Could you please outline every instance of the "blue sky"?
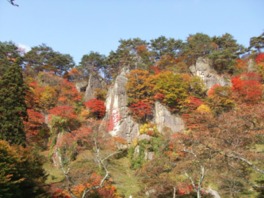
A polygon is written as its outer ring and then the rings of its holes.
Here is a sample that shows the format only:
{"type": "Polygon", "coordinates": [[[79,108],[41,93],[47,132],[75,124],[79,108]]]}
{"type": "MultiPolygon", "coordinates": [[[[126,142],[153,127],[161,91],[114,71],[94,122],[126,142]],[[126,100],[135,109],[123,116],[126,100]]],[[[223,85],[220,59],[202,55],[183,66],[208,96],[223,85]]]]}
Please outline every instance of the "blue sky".
{"type": "Polygon", "coordinates": [[[144,40],[154,39],[162,35],[173,38],[185,40],[190,34],[203,33],[213,36],[215,35],[219,36],[225,33],[230,33],[241,44],[248,46],[251,37],[260,35],[264,30],[264,0],[15,0],[19,7],[13,7],[5,0],[0,0],[0,41],[12,41],[18,44],[30,47],[39,45],[44,43],[51,47],[56,51],[71,54],[77,64],[83,55],[87,54],[91,51],[96,51],[106,55],[112,50],[117,50],[119,39],[125,39],[138,37],[144,40]]]}

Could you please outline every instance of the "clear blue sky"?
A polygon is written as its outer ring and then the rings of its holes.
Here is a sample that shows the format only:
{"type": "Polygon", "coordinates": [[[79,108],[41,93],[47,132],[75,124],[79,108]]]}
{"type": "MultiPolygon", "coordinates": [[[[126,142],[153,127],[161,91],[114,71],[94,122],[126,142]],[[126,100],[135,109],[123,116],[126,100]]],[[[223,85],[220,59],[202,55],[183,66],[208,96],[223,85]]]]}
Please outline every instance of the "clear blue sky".
{"type": "Polygon", "coordinates": [[[106,55],[112,50],[117,50],[119,39],[125,39],[138,37],[148,41],[162,35],[173,38],[185,40],[189,34],[194,34],[198,32],[204,33],[210,36],[219,36],[225,33],[230,33],[241,44],[248,46],[250,37],[257,36],[261,34],[264,30],[264,0],[15,0],[19,7],[13,7],[5,0],[0,0],[0,41],[11,41],[31,47],[44,43],[51,47],[56,51],[71,54],[77,64],[83,55],[87,54],[91,51],[96,51],[106,55]]]}

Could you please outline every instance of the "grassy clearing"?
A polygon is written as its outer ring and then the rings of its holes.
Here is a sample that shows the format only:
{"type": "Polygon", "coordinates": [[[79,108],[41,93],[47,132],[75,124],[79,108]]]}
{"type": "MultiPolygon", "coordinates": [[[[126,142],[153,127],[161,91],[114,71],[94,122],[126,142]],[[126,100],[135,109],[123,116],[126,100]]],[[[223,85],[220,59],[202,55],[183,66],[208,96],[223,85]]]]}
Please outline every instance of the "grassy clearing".
{"type": "Polygon", "coordinates": [[[127,198],[131,195],[134,197],[137,197],[137,193],[143,188],[144,184],[140,182],[138,177],[135,176],[135,171],[130,169],[130,166],[129,159],[124,157],[124,158],[119,159],[111,160],[111,166],[109,166],[109,170],[114,182],[114,184],[118,190],[119,193],[123,195],[127,198]]]}
{"type": "MultiPolygon", "coordinates": [[[[108,167],[111,176],[119,194],[123,195],[127,198],[131,195],[134,197],[137,197],[137,194],[144,188],[144,184],[140,182],[140,179],[135,175],[135,171],[130,169],[130,163],[128,157],[124,157],[119,159],[111,158],[108,167]]],[[[75,161],[70,164],[71,172],[74,175],[80,175],[80,170],[83,175],[89,174],[89,171],[93,170],[94,171],[98,171],[98,168],[94,161],[94,156],[91,150],[85,150],[80,153],[77,157],[75,161]]],[[[47,184],[51,184],[60,182],[64,180],[64,176],[60,168],[54,167],[51,162],[47,161],[43,167],[48,175],[46,182],[47,184]]],[[[72,179],[78,179],[77,177],[72,179]]],[[[143,198],[145,197],[140,196],[143,198]]]]}
{"type": "Polygon", "coordinates": [[[46,184],[50,184],[60,182],[64,180],[64,176],[62,172],[59,168],[54,167],[51,163],[48,162],[43,165],[43,167],[44,169],[48,175],[46,182],[46,184]]]}

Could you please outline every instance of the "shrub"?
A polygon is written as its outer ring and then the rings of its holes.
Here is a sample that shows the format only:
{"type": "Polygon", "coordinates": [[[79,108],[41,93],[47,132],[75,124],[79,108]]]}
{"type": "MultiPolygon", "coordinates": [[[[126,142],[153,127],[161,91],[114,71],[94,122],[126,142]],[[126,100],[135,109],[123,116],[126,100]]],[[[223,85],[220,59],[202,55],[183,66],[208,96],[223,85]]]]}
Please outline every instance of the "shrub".
{"type": "Polygon", "coordinates": [[[140,121],[145,121],[152,116],[152,105],[147,102],[143,101],[139,101],[139,102],[134,103],[129,106],[130,111],[131,111],[134,118],[140,121]]]}
{"type": "Polygon", "coordinates": [[[255,103],[261,100],[263,91],[263,87],[261,83],[260,82],[260,76],[255,73],[245,73],[241,75],[236,77],[233,77],[232,80],[232,89],[235,94],[237,99],[243,102],[250,103],[255,103]]]}
{"type": "Polygon", "coordinates": [[[103,118],[104,117],[106,112],[106,108],[104,102],[104,101],[97,99],[92,99],[84,103],[87,109],[88,108],[90,110],[91,116],[96,118],[99,119],[103,118]]]}

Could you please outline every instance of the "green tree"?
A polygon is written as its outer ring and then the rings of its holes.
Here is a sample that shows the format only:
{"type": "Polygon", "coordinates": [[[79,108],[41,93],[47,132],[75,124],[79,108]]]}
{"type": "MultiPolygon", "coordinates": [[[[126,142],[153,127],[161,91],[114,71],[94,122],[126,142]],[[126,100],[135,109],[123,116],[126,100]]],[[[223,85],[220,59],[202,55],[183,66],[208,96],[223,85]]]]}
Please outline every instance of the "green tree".
{"type": "Polygon", "coordinates": [[[62,75],[70,69],[74,67],[75,64],[71,56],[67,54],[62,54],[58,52],[56,52],[50,47],[49,47],[43,43],[42,45],[34,47],[25,55],[25,62],[28,68],[33,68],[34,71],[38,73],[38,72],[43,71],[52,71],[56,74],[58,75],[62,75]]]}
{"type": "Polygon", "coordinates": [[[166,38],[165,36],[161,36],[156,39],[151,40],[150,43],[150,49],[152,50],[155,60],[159,60],[163,55],[170,55],[175,56],[179,55],[182,51],[184,44],[182,40],[176,40],[172,38],[166,38]]]}
{"type": "MultiPolygon", "coordinates": [[[[19,53],[19,51],[16,45],[11,42],[0,42],[0,77],[4,74],[7,68],[8,68],[7,65],[11,64],[13,61],[21,57],[19,53]]],[[[19,63],[21,63],[20,61],[19,63]]]]}
{"type": "Polygon", "coordinates": [[[105,61],[106,57],[105,56],[100,54],[101,53],[91,51],[89,54],[83,55],[82,59],[81,60],[80,65],[78,68],[82,73],[82,75],[84,78],[88,78],[88,75],[92,73],[93,74],[99,74],[99,72],[105,76],[107,76],[105,61]]]}
{"type": "Polygon", "coordinates": [[[249,49],[255,48],[258,52],[259,53],[261,53],[261,49],[263,49],[264,47],[264,32],[259,36],[250,38],[250,45],[249,49]]]}
{"type": "Polygon", "coordinates": [[[213,37],[212,40],[215,47],[211,54],[210,53],[209,57],[212,61],[214,69],[219,73],[222,73],[227,72],[232,74],[236,71],[235,70],[236,59],[238,59],[240,54],[244,53],[244,47],[236,43],[238,42],[233,38],[233,36],[227,33],[219,37],[213,37]]]}
{"type": "Polygon", "coordinates": [[[0,140],[0,197],[8,198],[12,198],[14,197],[18,198],[29,197],[38,197],[44,192],[40,185],[44,185],[45,175],[44,171],[42,168],[42,162],[41,158],[37,155],[29,148],[24,148],[20,146],[15,145],[11,146],[7,141],[0,140]]]}
{"type": "Polygon", "coordinates": [[[187,42],[184,49],[184,53],[187,59],[186,59],[189,65],[192,64],[194,64],[199,57],[204,57],[209,55],[213,49],[212,40],[208,35],[201,33],[197,33],[193,35],[191,35],[187,38],[187,42]]]}
{"type": "Polygon", "coordinates": [[[119,40],[120,44],[117,50],[115,51],[110,52],[106,62],[108,66],[107,69],[113,78],[114,77],[120,72],[120,70],[124,67],[126,67],[130,69],[146,69],[153,64],[150,57],[150,53],[148,50],[148,43],[145,41],[138,38],[134,38],[134,39],[123,40],[119,40]]]}
{"type": "Polygon", "coordinates": [[[0,78],[0,102],[1,100],[0,107],[0,139],[6,140],[10,143],[15,144],[25,144],[25,137],[23,121],[27,119],[26,102],[25,104],[26,87],[23,80],[22,71],[19,65],[19,59],[13,59],[9,61],[9,65],[7,63],[3,66],[7,68],[3,75],[0,78]]]}
{"type": "Polygon", "coordinates": [[[145,64],[144,60],[142,58],[138,52],[138,47],[143,46],[147,46],[147,42],[138,38],[134,38],[134,39],[122,40],[118,41],[121,43],[120,44],[117,50],[117,51],[120,55],[121,60],[123,63],[123,65],[128,66],[133,69],[135,69],[144,68],[145,64]]]}

